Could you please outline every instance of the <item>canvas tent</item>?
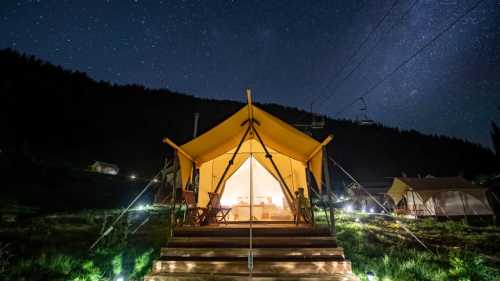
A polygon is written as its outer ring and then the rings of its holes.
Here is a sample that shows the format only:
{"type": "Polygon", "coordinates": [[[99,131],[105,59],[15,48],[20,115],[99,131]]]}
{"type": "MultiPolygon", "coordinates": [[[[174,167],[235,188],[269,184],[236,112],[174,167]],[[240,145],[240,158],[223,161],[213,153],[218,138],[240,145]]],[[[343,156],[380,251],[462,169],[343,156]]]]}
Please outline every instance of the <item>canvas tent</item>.
{"type": "Polygon", "coordinates": [[[306,198],[308,195],[308,180],[307,171],[309,170],[318,187],[322,187],[323,149],[331,140],[332,136],[328,137],[321,143],[274,116],[266,112],[253,104],[250,93],[247,92],[248,103],[238,111],[218,125],[203,134],[180,146],[167,139],[163,140],[173,147],[179,160],[182,187],[184,191],[194,179],[193,174],[197,170],[198,178],[198,200],[197,204],[201,207],[206,207],[209,202],[208,192],[215,192],[221,195],[222,203],[237,205],[248,205],[248,198],[249,181],[248,172],[243,174],[242,169],[252,170],[256,173],[252,176],[254,190],[263,193],[261,199],[255,197],[254,204],[266,205],[266,201],[271,205],[291,208],[294,194],[300,188],[304,189],[306,198]],[[239,201],[234,195],[232,199],[227,196],[236,190],[240,190],[239,201]],[[285,205],[277,199],[276,186],[279,187],[279,195],[284,199],[285,205]],[[270,194],[266,200],[266,192],[270,194]],[[262,176],[256,176],[260,172],[262,176]]]}
{"type": "Polygon", "coordinates": [[[117,165],[100,161],[96,161],[89,167],[90,171],[91,171],[99,173],[113,175],[117,175],[119,171],[119,167],[117,165]]]}
{"type": "Polygon", "coordinates": [[[388,191],[387,194],[394,202],[396,206],[400,206],[407,214],[417,216],[448,216],[481,215],[493,215],[486,196],[487,189],[475,185],[461,177],[432,177],[420,178],[396,177],[388,191]]]}

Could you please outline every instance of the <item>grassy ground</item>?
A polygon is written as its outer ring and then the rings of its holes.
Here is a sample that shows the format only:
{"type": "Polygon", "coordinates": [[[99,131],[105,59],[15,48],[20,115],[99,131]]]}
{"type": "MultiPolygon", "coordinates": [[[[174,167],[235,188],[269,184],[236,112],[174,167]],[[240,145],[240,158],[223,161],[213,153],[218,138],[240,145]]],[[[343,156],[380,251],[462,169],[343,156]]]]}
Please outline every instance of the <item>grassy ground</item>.
{"type": "Polygon", "coordinates": [[[133,211],[127,214],[107,237],[102,240],[94,250],[89,251],[89,247],[119,214],[119,210],[95,211],[50,215],[31,214],[22,216],[4,215],[0,227],[0,280],[48,280],[81,281],[115,280],[120,276],[130,280],[139,280],[150,270],[152,262],[157,256],[161,246],[165,245],[169,234],[169,218],[168,211],[164,209],[150,209],[139,211],[133,211]],[[150,221],[133,234],[131,233],[148,217],[150,221]]]}
{"type": "Polygon", "coordinates": [[[366,273],[371,271],[377,276],[376,280],[461,280],[500,280],[499,262],[500,258],[500,229],[496,227],[471,227],[461,221],[438,222],[432,219],[418,220],[409,220],[399,219],[399,224],[396,220],[387,217],[363,214],[352,214],[338,213],[337,218],[337,236],[338,242],[345,250],[346,256],[353,262],[353,270],[362,280],[366,280],[366,273]],[[426,249],[404,230],[405,225],[430,249],[426,249]]]}
{"type": "MultiPolygon", "coordinates": [[[[168,238],[169,215],[166,209],[150,209],[130,212],[98,246],[93,252],[87,249],[118,214],[119,210],[95,211],[49,215],[45,215],[29,210],[23,210],[22,215],[11,212],[2,212],[2,219],[0,223],[0,280],[59,280],[82,281],[115,280],[119,275],[129,280],[139,280],[151,267],[151,263],[158,255],[160,247],[164,245],[168,238]],[[150,217],[150,221],[140,228],[136,233],[132,233],[146,217],[150,217]]],[[[406,225],[428,246],[430,251],[418,244],[395,220],[380,216],[371,216],[364,214],[351,214],[337,213],[337,237],[347,256],[352,262],[354,271],[363,281],[367,271],[375,272],[376,280],[500,280],[499,262],[500,258],[500,229],[493,227],[472,227],[460,222],[438,222],[431,220],[400,220],[406,225]]],[[[316,216],[321,220],[321,213],[316,216]]]]}

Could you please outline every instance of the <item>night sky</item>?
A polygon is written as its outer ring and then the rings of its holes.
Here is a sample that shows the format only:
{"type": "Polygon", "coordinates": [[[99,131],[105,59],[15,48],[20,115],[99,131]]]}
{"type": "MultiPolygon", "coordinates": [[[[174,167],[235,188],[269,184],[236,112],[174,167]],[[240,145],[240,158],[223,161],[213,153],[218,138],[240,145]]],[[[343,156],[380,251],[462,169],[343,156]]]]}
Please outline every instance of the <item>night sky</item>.
{"type": "Polygon", "coordinates": [[[252,87],[255,101],[277,103],[308,109],[311,102],[315,111],[341,118],[361,118],[360,103],[355,100],[366,93],[367,116],[386,125],[417,130],[427,133],[452,135],[491,146],[489,131],[491,119],[500,123],[500,39],[500,0],[484,0],[415,57],[375,88],[371,88],[477,3],[477,1],[398,0],[380,1],[213,1],[85,0],[77,1],[49,0],[16,1],[2,0],[0,4],[0,48],[10,47],[72,70],[86,71],[92,78],[123,84],[135,83],[154,88],[165,88],[202,97],[243,101],[245,87],[252,87]]]}

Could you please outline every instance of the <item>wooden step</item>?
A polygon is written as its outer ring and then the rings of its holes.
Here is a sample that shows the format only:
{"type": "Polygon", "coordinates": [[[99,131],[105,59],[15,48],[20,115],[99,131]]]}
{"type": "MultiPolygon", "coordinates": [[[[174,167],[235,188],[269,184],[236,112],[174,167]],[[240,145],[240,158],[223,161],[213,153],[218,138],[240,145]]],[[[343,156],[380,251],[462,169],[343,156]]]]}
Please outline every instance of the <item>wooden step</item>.
{"type": "MultiPolygon", "coordinates": [[[[174,230],[174,237],[245,237],[249,237],[249,228],[245,227],[179,227],[174,230]]],[[[322,227],[297,227],[294,226],[290,227],[268,227],[252,228],[252,235],[255,237],[263,236],[267,237],[280,236],[305,236],[309,237],[314,236],[331,236],[328,228],[322,227]]]]}
{"type": "MultiPolygon", "coordinates": [[[[336,248],[337,246],[335,238],[329,236],[327,237],[307,237],[293,236],[291,237],[254,237],[252,240],[253,247],[258,248],[336,248]]],[[[249,248],[249,237],[173,237],[168,244],[168,248],[249,248]]]]}
{"type": "MultiPolygon", "coordinates": [[[[149,275],[144,278],[144,281],[234,281],[248,281],[249,278],[248,274],[174,274],[176,273],[164,274],[160,273],[153,275],[149,275]]],[[[351,273],[337,273],[335,274],[313,274],[301,275],[297,274],[293,276],[286,276],[279,274],[267,274],[263,276],[259,274],[252,274],[252,281],[327,281],[355,281],[357,280],[351,273]]]]}
{"type": "MultiPolygon", "coordinates": [[[[344,258],[343,248],[339,247],[335,248],[252,248],[253,257],[257,259],[261,258],[265,259],[270,257],[285,258],[298,258],[302,259],[321,258],[344,258]]],[[[247,258],[250,250],[246,248],[215,248],[211,249],[205,248],[161,248],[161,258],[167,258],[171,260],[178,258],[212,258],[216,260],[218,259],[235,258],[247,258]]]]}
{"type": "MultiPolygon", "coordinates": [[[[288,224],[277,225],[265,224],[257,224],[252,230],[252,243],[253,265],[252,280],[259,281],[291,281],[295,280],[312,281],[328,280],[339,281],[356,280],[351,271],[351,263],[345,259],[343,249],[337,246],[335,238],[331,236],[327,228],[304,225],[295,226],[288,224]]],[[[179,227],[174,230],[174,237],[169,240],[167,247],[161,249],[161,258],[153,263],[151,274],[145,277],[144,281],[170,281],[179,280],[184,281],[193,280],[224,281],[235,280],[240,281],[249,280],[248,260],[250,241],[248,224],[231,225],[193,227],[179,227]]]]}
{"type": "MultiPolygon", "coordinates": [[[[264,261],[260,262],[254,260],[253,267],[253,273],[258,274],[285,274],[289,276],[304,274],[342,274],[351,272],[351,263],[348,261],[300,261],[280,262],[264,261]]],[[[233,273],[244,274],[248,274],[248,265],[247,261],[160,261],[155,261],[152,274],[163,273],[184,273],[207,274],[228,274],[233,273]]]]}

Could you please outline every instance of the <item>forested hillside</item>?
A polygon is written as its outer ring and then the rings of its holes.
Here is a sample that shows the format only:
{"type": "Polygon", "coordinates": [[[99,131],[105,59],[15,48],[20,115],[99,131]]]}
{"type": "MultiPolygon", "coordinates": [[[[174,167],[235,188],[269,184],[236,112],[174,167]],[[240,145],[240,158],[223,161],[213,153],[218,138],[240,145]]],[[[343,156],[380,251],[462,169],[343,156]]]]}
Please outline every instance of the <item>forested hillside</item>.
{"type": "MultiPolygon", "coordinates": [[[[113,85],[108,82],[96,82],[82,72],[66,70],[29,56],[23,55],[11,50],[2,50],[0,54],[0,124],[1,128],[0,149],[9,157],[22,154],[36,161],[59,163],[76,168],[84,168],[94,160],[99,160],[118,164],[124,174],[132,171],[144,176],[150,176],[161,167],[164,157],[173,155],[161,141],[166,135],[181,145],[192,136],[193,112],[200,112],[200,132],[205,131],[239,109],[243,105],[237,102],[204,99],[172,92],[166,89],[152,90],[136,85],[113,85]]],[[[404,131],[379,125],[361,126],[352,121],[327,119],[327,129],[314,132],[318,140],[331,133],[336,136],[330,148],[331,155],[362,180],[370,181],[399,175],[403,172],[409,175],[428,174],[439,176],[463,174],[469,178],[494,171],[495,157],[492,151],[477,144],[449,137],[424,135],[415,131],[404,131]]],[[[273,104],[263,104],[263,108],[292,124],[305,116],[304,111],[273,104]]],[[[258,92],[255,97],[258,102],[258,92]]]]}

